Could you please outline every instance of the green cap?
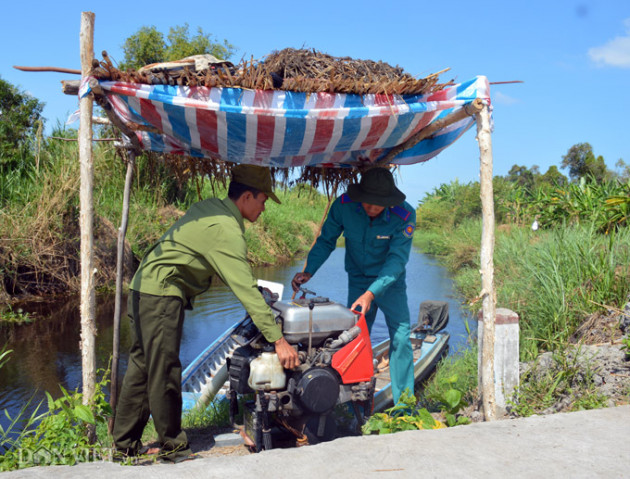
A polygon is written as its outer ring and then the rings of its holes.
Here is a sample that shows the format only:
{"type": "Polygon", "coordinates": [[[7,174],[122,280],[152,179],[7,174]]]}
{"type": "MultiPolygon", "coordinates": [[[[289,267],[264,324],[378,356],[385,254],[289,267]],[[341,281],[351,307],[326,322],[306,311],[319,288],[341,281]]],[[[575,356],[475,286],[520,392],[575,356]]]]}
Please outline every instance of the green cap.
{"type": "Polygon", "coordinates": [[[232,168],[232,181],[254,188],[264,193],[275,202],[279,204],[281,203],[272,190],[272,178],[270,170],[264,167],[254,165],[242,164],[238,164],[232,168]]]}
{"type": "Polygon", "coordinates": [[[406,196],[396,187],[393,175],[388,169],[380,167],[375,167],[362,173],[360,183],[349,185],[347,193],[351,200],[364,203],[386,207],[397,206],[405,200],[406,196]]]}

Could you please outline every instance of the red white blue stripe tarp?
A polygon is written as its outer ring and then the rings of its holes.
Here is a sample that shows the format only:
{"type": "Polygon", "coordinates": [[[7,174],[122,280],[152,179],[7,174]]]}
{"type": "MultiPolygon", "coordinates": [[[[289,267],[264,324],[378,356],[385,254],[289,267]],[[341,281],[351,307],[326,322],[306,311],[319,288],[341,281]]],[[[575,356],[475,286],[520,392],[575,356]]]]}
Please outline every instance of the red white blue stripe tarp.
{"type": "MultiPolygon", "coordinates": [[[[277,167],[330,166],[350,167],[355,165],[377,162],[392,149],[435,121],[460,109],[478,97],[490,104],[489,85],[486,77],[481,76],[429,95],[409,95],[318,93],[307,93],[273,90],[265,91],[223,87],[219,88],[138,84],[107,81],[99,82],[116,114],[125,121],[152,127],[163,134],[138,131],[137,135],[144,149],[152,151],[222,159],[227,161],[277,167]]],[[[472,116],[437,131],[433,136],[398,154],[393,160],[394,164],[412,164],[426,161],[435,156],[459,138],[475,122],[472,116]]]]}

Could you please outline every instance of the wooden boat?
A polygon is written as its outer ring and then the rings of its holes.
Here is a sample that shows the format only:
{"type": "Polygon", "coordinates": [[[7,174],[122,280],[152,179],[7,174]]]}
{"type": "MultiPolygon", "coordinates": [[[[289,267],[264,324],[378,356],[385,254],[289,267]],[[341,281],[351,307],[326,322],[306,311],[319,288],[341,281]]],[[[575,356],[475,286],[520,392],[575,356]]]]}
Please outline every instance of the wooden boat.
{"type": "MultiPolygon", "coordinates": [[[[414,360],[414,382],[416,386],[428,378],[441,358],[447,355],[450,335],[445,332],[439,332],[435,334],[428,334],[424,332],[412,332],[411,338],[414,360]]],[[[379,412],[393,405],[393,401],[387,356],[389,352],[390,340],[388,339],[372,347],[374,358],[378,361],[375,376],[376,380],[374,400],[374,412],[379,412]]]]}
{"type": "Polygon", "coordinates": [[[240,328],[252,320],[247,316],[229,328],[218,338],[209,345],[184,371],[182,375],[182,393],[183,411],[187,411],[197,407],[206,407],[213,398],[226,399],[228,372],[227,360],[238,347],[242,346],[239,336],[234,333],[240,328]]]}

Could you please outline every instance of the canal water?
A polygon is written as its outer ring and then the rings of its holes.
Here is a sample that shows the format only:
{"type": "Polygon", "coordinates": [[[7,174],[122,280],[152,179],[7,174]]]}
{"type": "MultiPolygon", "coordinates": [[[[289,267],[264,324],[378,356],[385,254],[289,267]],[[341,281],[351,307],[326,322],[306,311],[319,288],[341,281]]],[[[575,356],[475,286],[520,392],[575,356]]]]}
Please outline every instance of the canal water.
{"type": "MultiPolygon", "coordinates": [[[[79,298],[54,303],[31,303],[24,309],[38,319],[29,324],[0,326],[1,341],[12,351],[9,361],[0,369],[0,410],[5,409],[12,417],[30,400],[33,405],[45,398],[44,390],[56,397],[61,395],[59,385],[71,391],[81,386],[81,374],[79,298]]],[[[428,299],[449,302],[450,320],[447,330],[451,335],[450,353],[467,346],[467,326],[476,327],[476,322],[470,321],[461,310],[459,298],[445,269],[432,258],[413,250],[407,268],[408,297],[412,323],[416,322],[420,303],[428,299]]],[[[228,288],[222,285],[215,285],[206,293],[196,299],[193,310],[187,312],[181,347],[181,361],[184,368],[228,327],[245,317],[244,309],[228,288]]],[[[347,278],[343,265],[344,248],[337,248],[318,272],[305,286],[319,295],[344,304],[347,298],[347,278]]],[[[114,309],[114,297],[108,295],[97,297],[97,368],[106,368],[112,352],[112,321],[114,309]]],[[[302,270],[304,260],[281,266],[254,269],[257,278],[282,283],[285,287],[283,300],[291,297],[290,282],[295,273],[302,270]]],[[[121,335],[120,377],[124,374],[130,342],[129,324],[124,308],[121,335]]],[[[376,344],[388,337],[383,315],[379,312],[372,333],[372,342],[376,344]]],[[[6,417],[1,417],[0,424],[4,426],[7,421],[6,417]]]]}

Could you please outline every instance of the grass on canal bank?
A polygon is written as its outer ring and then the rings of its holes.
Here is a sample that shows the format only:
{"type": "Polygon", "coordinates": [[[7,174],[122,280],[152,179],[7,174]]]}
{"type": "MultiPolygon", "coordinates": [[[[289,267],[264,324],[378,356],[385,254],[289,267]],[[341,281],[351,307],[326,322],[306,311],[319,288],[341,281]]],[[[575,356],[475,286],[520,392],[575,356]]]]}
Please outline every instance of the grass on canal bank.
{"type": "MultiPolygon", "coordinates": [[[[578,219],[559,218],[557,222],[546,222],[545,228],[533,229],[529,226],[534,218],[522,218],[517,225],[504,210],[509,201],[495,198],[498,222],[494,254],[494,270],[497,307],[506,307],[518,313],[520,320],[520,360],[528,363],[529,371],[521,373],[521,385],[511,404],[512,414],[523,415],[585,409],[630,401],[630,382],[619,381],[616,372],[629,369],[620,352],[623,333],[621,326],[626,316],[630,289],[630,227],[619,221],[615,227],[602,228],[601,215],[583,210],[578,219]],[[603,393],[607,382],[610,387],[603,393]]],[[[418,213],[419,223],[414,242],[423,252],[434,255],[448,268],[473,315],[481,308],[478,298],[481,287],[479,268],[481,225],[475,191],[479,184],[463,185],[453,184],[450,189],[444,185],[426,198],[418,213]]],[[[455,358],[453,367],[460,371],[467,371],[465,358],[455,358]]],[[[590,208],[605,208],[603,196],[601,202],[593,202],[590,208]]],[[[462,388],[476,387],[476,370],[472,370],[474,381],[462,388]]],[[[580,184],[574,191],[589,190],[589,186],[580,184]]],[[[464,395],[475,397],[477,392],[465,390],[464,395]]]]}
{"type": "MultiPolygon", "coordinates": [[[[80,290],[79,165],[76,143],[48,140],[42,149],[39,162],[19,172],[8,173],[0,178],[0,207],[3,213],[0,217],[0,301],[7,302],[30,297],[72,294],[80,290]]],[[[143,155],[138,160],[132,191],[126,249],[125,278],[129,280],[140,259],[169,226],[196,201],[213,196],[226,197],[226,189],[220,185],[213,189],[209,181],[202,182],[192,179],[180,184],[163,164],[148,159],[143,155]]],[[[249,249],[249,258],[253,265],[265,265],[281,263],[309,248],[326,206],[327,199],[312,188],[300,185],[291,189],[276,188],[283,205],[268,201],[266,211],[256,223],[247,225],[246,237],[249,249]]],[[[112,289],[115,279],[117,228],[120,223],[126,164],[113,148],[101,143],[94,146],[94,201],[95,222],[94,242],[97,288],[112,289]]],[[[72,132],[58,131],[55,136],[72,136],[72,132]]]]}
{"type": "MultiPolygon", "coordinates": [[[[541,352],[553,350],[562,345],[577,342],[579,329],[590,316],[613,310],[622,310],[630,291],[630,228],[623,228],[606,235],[599,234],[591,225],[578,225],[533,231],[529,228],[508,226],[497,228],[494,260],[497,306],[508,308],[519,314],[521,331],[521,359],[530,361],[541,352]]],[[[479,221],[467,220],[448,235],[436,232],[421,233],[417,244],[425,251],[433,254],[440,253],[441,260],[453,274],[458,289],[469,302],[474,300],[481,289],[479,270],[479,248],[481,229],[479,221]]],[[[612,330],[602,332],[604,340],[620,339],[620,331],[612,330]]],[[[469,303],[469,308],[474,311],[481,306],[469,303]]]]}

